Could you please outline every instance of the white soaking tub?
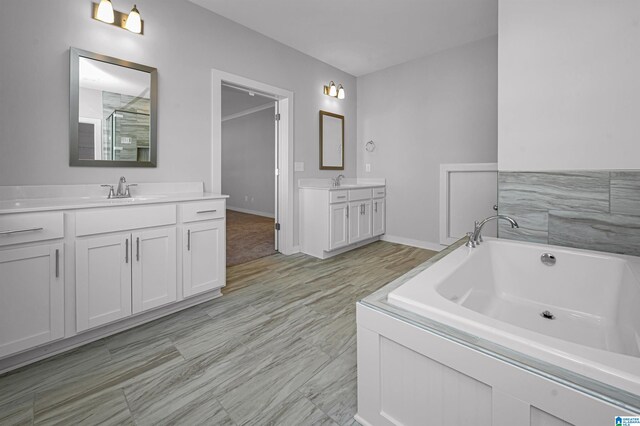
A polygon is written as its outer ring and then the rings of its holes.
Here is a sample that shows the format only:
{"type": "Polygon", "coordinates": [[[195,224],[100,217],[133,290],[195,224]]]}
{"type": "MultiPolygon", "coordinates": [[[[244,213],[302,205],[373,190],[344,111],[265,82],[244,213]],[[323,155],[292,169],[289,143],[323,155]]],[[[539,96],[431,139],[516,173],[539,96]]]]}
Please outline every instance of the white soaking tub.
{"type": "Polygon", "coordinates": [[[476,248],[460,247],[428,269],[389,293],[389,303],[449,325],[517,351],[636,394],[640,396],[640,258],[575,249],[497,239],[488,239],[476,248]],[[553,266],[545,265],[540,258],[548,253],[556,260],[553,266]]]}
{"type": "Polygon", "coordinates": [[[589,425],[614,424],[613,417],[621,415],[640,416],[640,258],[562,247],[488,238],[476,248],[468,248],[460,241],[400,278],[357,303],[358,346],[358,421],[364,425],[478,424],[487,425],[589,425]]]}

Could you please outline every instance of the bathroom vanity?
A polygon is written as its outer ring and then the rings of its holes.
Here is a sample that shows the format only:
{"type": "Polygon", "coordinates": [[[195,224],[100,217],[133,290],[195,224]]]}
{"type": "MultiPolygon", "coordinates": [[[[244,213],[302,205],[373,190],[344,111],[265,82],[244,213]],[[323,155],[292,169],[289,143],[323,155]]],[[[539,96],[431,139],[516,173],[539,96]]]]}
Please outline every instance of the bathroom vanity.
{"type": "Polygon", "coordinates": [[[300,192],[301,252],[321,259],[325,259],[377,240],[385,233],[386,225],[386,188],[384,180],[376,182],[345,183],[339,186],[334,186],[325,180],[302,179],[299,184],[300,192]]]}
{"type": "Polygon", "coordinates": [[[178,184],[140,184],[131,198],[108,199],[105,191],[97,185],[14,187],[0,187],[0,372],[140,324],[219,296],[225,283],[225,196],[203,192],[203,183],[182,183],[178,184]]]}

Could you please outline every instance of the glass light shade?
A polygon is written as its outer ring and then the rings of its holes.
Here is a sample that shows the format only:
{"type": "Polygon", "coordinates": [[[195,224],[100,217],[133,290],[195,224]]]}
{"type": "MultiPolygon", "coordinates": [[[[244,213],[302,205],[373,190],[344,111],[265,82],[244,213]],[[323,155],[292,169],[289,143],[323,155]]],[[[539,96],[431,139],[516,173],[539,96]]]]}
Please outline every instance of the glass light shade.
{"type": "Polygon", "coordinates": [[[329,87],[329,96],[333,96],[333,97],[337,96],[337,89],[334,82],[332,81],[331,80],[329,87]]]}
{"type": "Polygon", "coordinates": [[[345,97],[345,91],[341,83],[338,87],[337,96],[338,99],[344,99],[345,97]]]}
{"type": "Polygon", "coordinates": [[[96,15],[96,19],[108,23],[114,23],[114,13],[112,4],[110,0],[101,0],[99,4],[98,9],[96,15]]]}
{"type": "Polygon", "coordinates": [[[137,34],[141,33],[142,29],[141,17],[137,8],[135,4],[127,19],[125,24],[125,28],[130,31],[137,34]]]}

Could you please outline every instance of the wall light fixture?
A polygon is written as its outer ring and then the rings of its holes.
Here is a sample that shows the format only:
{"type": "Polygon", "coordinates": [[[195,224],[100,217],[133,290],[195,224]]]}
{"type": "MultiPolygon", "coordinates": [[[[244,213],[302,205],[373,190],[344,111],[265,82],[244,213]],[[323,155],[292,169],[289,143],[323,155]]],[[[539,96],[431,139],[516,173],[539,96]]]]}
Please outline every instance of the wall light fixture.
{"type": "Polygon", "coordinates": [[[325,95],[335,97],[339,99],[344,99],[345,97],[345,91],[342,85],[343,84],[340,84],[336,87],[335,83],[332,81],[330,81],[329,85],[325,85],[324,88],[324,93],[325,95]]]}
{"type": "Polygon", "coordinates": [[[92,15],[93,19],[124,29],[137,34],[143,34],[144,28],[144,22],[141,17],[136,5],[134,5],[130,13],[128,14],[114,10],[110,0],[100,0],[100,3],[93,3],[92,15]]]}

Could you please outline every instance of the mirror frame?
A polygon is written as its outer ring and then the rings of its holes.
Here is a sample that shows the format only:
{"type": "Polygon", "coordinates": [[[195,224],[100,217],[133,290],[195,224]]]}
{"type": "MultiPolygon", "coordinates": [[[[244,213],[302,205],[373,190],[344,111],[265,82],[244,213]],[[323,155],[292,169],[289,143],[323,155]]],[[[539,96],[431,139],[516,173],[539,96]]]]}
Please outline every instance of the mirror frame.
{"type": "Polygon", "coordinates": [[[344,170],[345,145],[344,140],[344,117],[345,116],[321,110],[320,109],[319,122],[319,166],[320,170],[344,170]],[[325,166],[323,163],[323,117],[327,116],[335,118],[340,119],[342,123],[342,166],[325,166]]]}
{"type": "Polygon", "coordinates": [[[70,52],[70,114],[69,118],[70,144],[70,166],[101,167],[157,167],[157,69],[143,65],[71,47],[70,52]],[[149,144],[150,152],[149,161],[93,160],[82,160],[78,159],[79,151],[78,139],[79,117],[79,61],[81,57],[99,61],[145,72],[150,73],[150,137],[149,144]]]}

